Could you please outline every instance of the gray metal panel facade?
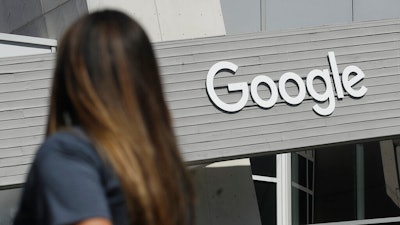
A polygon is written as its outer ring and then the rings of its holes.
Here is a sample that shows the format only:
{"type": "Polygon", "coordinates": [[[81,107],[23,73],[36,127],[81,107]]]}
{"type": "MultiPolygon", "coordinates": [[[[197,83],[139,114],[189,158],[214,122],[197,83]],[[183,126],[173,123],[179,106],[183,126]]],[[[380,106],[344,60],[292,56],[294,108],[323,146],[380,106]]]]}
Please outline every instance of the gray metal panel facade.
{"type": "Polygon", "coordinates": [[[400,48],[400,24],[398,20],[358,23],[345,26],[330,26],[319,28],[273,33],[233,36],[228,37],[159,44],[157,50],[164,77],[166,95],[172,112],[181,149],[187,161],[212,161],[224,158],[232,158],[270,152],[282,152],[298,149],[311,148],[317,146],[391,136],[400,134],[399,102],[400,48]],[[335,51],[339,72],[349,65],[359,66],[367,76],[361,83],[369,89],[364,98],[354,99],[347,95],[343,100],[336,100],[336,108],[332,115],[323,117],[313,112],[312,106],[317,103],[308,96],[299,106],[291,106],[279,99],[277,104],[271,109],[261,109],[250,98],[244,110],[234,113],[225,113],[216,108],[208,98],[205,88],[206,75],[211,66],[220,61],[230,61],[240,66],[236,74],[217,74],[215,82],[219,87],[217,91],[223,100],[235,102],[240,98],[240,94],[226,94],[226,84],[236,82],[251,81],[256,75],[266,75],[277,81],[284,72],[294,72],[305,78],[312,69],[330,69],[327,57],[329,51],[335,51]]]}
{"type": "Polygon", "coordinates": [[[303,27],[318,26],[329,24],[343,24],[352,22],[352,1],[346,0],[337,0],[333,1],[329,0],[266,0],[266,18],[267,30],[274,30],[299,28],[303,27]]]}
{"type": "Polygon", "coordinates": [[[396,0],[382,0],[378,1],[374,0],[353,0],[353,10],[354,16],[353,14],[354,21],[363,21],[372,20],[389,19],[400,18],[400,1],[396,0]]]}
{"type": "Polygon", "coordinates": [[[226,34],[237,34],[261,31],[272,31],[288,29],[294,29],[332,24],[345,24],[357,21],[365,21],[400,18],[400,1],[396,0],[338,0],[334,1],[326,0],[249,0],[245,1],[241,0],[221,0],[221,6],[225,23],[226,34]]]}
{"type": "Polygon", "coordinates": [[[220,0],[223,15],[226,32],[228,34],[234,34],[253,33],[261,31],[261,12],[260,7],[261,3],[260,0],[248,0],[244,1],[236,0],[238,1],[226,0],[220,0]]]}
{"type": "Polygon", "coordinates": [[[38,146],[43,139],[44,135],[51,79],[51,75],[54,62],[54,55],[39,55],[33,56],[0,59],[0,186],[14,184],[23,182],[24,178],[38,146]]]}
{"type": "MultiPolygon", "coordinates": [[[[186,161],[193,163],[211,162],[226,158],[238,158],[250,155],[292,151],[326,145],[400,135],[400,20],[395,20],[358,23],[345,26],[328,26],[321,28],[298,30],[283,32],[208,38],[160,43],[155,45],[163,77],[164,90],[172,115],[180,147],[186,161]],[[304,79],[312,69],[330,69],[327,57],[329,51],[335,51],[339,72],[349,65],[359,66],[367,76],[359,85],[367,86],[368,92],[363,98],[355,99],[347,95],[341,100],[336,100],[336,108],[331,116],[320,116],[313,112],[312,107],[316,102],[307,94],[305,99],[300,105],[290,106],[280,98],[272,109],[261,109],[249,98],[246,108],[236,113],[225,113],[215,107],[210,100],[206,92],[205,83],[207,73],[211,66],[220,61],[230,61],[240,66],[236,74],[222,73],[216,76],[217,93],[225,101],[237,101],[240,97],[240,93],[228,94],[225,87],[228,83],[245,81],[249,83],[256,75],[267,75],[277,82],[281,75],[290,71],[298,74],[304,79]]],[[[54,55],[45,55],[0,60],[0,186],[22,182],[37,147],[43,139],[47,110],[47,99],[49,95],[51,74],[54,61],[54,55]]],[[[260,90],[260,96],[268,96],[267,91],[260,90]]],[[[296,93],[296,88],[288,88],[289,92],[296,93]]],[[[319,89],[324,90],[322,83],[319,89]]]]}

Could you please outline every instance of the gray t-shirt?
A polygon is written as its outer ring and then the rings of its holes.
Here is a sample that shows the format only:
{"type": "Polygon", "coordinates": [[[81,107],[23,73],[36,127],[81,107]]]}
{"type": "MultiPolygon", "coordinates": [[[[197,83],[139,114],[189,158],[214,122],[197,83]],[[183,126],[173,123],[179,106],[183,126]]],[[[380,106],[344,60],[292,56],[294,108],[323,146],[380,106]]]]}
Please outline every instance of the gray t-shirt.
{"type": "Polygon", "coordinates": [[[38,151],[30,171],[25,185],[20,204],[14,223],[14,225],[64,225],[71,224],[86,219],[96,217],[107,218],[113,222],[113,225],[127,225],[128,217],[126,204],[117,177],[113,171],[104,161],[99,155],[89,140],[80,129],[75,128],[70,131],[62,131],[58,132],[46,139],[38,151]]]}

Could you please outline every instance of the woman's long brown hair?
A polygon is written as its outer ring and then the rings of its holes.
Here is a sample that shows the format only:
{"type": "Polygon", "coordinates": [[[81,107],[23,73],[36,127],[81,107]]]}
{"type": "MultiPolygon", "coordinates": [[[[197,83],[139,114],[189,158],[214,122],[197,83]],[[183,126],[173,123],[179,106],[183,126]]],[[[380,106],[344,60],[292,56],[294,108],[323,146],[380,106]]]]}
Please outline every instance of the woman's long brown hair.
{"type": "Polygon", "coordinates": [[[182,225],[193,224],[193,191],[187,172],[179,154],[168,111],[162,92],[158,68],[150,42],[142,28],[132,19],[120,12],[107,10],[85,16],[72,25],[64,35],[59,46],[53,84],[48,121],[47,136],[68,126],[70,122],[81,126],[90,138],[99,152],[112,166],[118,176],[127,202],[131,224],[162,225],[182,225]]]}

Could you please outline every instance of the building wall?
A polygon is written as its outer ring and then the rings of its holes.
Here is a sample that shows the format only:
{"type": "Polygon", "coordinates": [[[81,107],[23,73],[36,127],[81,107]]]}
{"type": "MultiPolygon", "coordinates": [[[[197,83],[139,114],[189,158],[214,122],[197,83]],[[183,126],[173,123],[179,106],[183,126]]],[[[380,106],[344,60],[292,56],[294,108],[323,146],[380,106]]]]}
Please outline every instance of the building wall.
{"type": "Polygon", "coordinates": [[[23,0],[0,0],[0,32],[4,33],[8,33],[58,39],[64,30],[75,20],[79,17],[88,12],[87,6],[85,0],[31,0],[27,1],[23,0]]]}
{"type": "MultiPolygon", "coordinates": [[[[157,47],[164,76],[167,97],[172,110],[180,145],[186,159],[192,162],[201,162],[240,157],[269,152],[274,153],[322,145],[395,135],[399,135],[394,124],[398,124],[394,111],[398,110],[396,77],[399,73],[399,25],[398,20],[360,23],[344,26],[337,26],[252,35],[245,35],[193,41],[173,46],[166,43],[157,47]],[[325,116],[316,115],[312,108],[316,103],[308,93],[305,100],[297,106],[287,105],[280,96],[276,105],[269,109],[263,109],[256,105],[249,96],[245,109],[235,113],[225,113],[212,104],[205,89],[206,76],[211,66],[220,61],[231,61],[239,66],[236,74],[222,73],[216,76],[215,81],[218,94],[224,101],[234,103],[240,99],[241,93],[227,93],[226,89],[227,83],[246,82],[249,87],[251,81],[258,75],[266,75],[273,79],[276,83],[285,72],[293,72],[298,74],[304,79],[312,69],[330,69],[327,57],[329,51],[334,51],[340,72],[349,65],[355,65],[361,68],[367,77],[360,83],[369,88],[364,98],[356,99],[347,95],[341,100],[335,99],[336,105],[333,115],[325,116]]],[[[268,92],[259,91],[261,96],[268,96],[268,92]]],[[[294,88],[292,94],[297,94],[294,88]]]]}
{"type": "MultiPolygon", "coordinates": [[[[181,42],[159,43],[155,47],[161,68],[165,94],[172,113],[179,144],[186,161],[192,164],[213,162],[223,159],[233,159],[255,154],[284,152],[297,149],[399,135],[397,128],[400,122],[397,116],[400,105],[400,100],[397,91],[400,84],[397,78],[400,72],[399,48],[400,40],[400,20],[390,20],[377,22],[359,23],[348,26],[338,26],[265,34],[230,37],[211,38],[181,42]],[[279,98],[277,104],[269,110],[258,107],[250,97],[244,109],[235,113],[224,113],[212,104],[204,87],[208,70],[217,62],[226,60],[237,64],[239,68],[235,76],[229,73],[217,75],[215,81],[218,94],[226,102],[236,102],[240,97],[240,93],[226,93],[227,83],[245,82],[249,84],[256,75],[265,75],[271,77],[276,83],[283,73],[290,71],[298,74],[304,79],[312,69],[329,69],[327,55],[329,51],[334,51],[340,73],[346,66],[355,65],[361,68],[367,77],[359,83],[369,89],[364,97],[358,99],[345,95],[342,100],[335,99],[336,105],[334,112],[328,116],[317,115],[311,108],[317,103],[307,94],[305,100],[297,106],[289,105],[279,98]]],[[[1,81],[0,94],[1,107],[0,126],[0,185],[21,183],[34,151],[43,138],[51,74],[54,61],[54,55],[44,55],[13,60],[0,60],[1,81]]],[[[317,89],[323,92],[324,84],[317,84],[317,89]]],[[[260,96],[268,96],[268,92],[260,90],[260,96]]],[[[292,94],[296,94],[296,88],[289,88],[292,94]]]]}
{"type": "Polygon", "coordinates": [[[94,10],[106,7],[110,7],[125,11],[139,20],[145,26],[153,41],[160,41],[219,35],[228,34],[236,34],[297,28],[335,24],[343,24],[358,21],[374,20],[396,18],[400,18],[400,2],[396,0],[390,0],[376,1],[372,0],[332,1],[325,0],[321,1],[303,1],[290,0],[286,1],[272,0],[251,0],[247,1],[235,0],[227,0],[187,1],[177,0],[167,3],[163,1],[87,0],[32,0],[28,1],[18,0],[0,0],[0,32],[20,34],[41,37],[58,38],[69,24],[81,15],[94,10]]]}
{"type": "Polygon", "coordinates": [[[41,54],[51,53],[56,51],[57,41],[52,39],[48,39],[31,37],[18,35],[6,34],[0,33],[0,58],[20,56],[28,55],[41,54]]]}
{"type": "Polygon", "coordinates": [[[87,13],[102,9],[111,8],[123,11],[135,18],[144,26],[150,37],[153,42],[225,35],[225,28],[219,0],[208,0],[204,1],[186,0],[163,1],[161,0],[145,1],[137,0],[133,1],[119,0],[59,0],[55,1],[51,0],[0,0],[0,32],[58,39],[69,25],[79,17],[87,13]]]}
{"type": "Polygon", "coordinates": [[[39,143],[43,140],[45,127],[48,102],[54,59],[54,54],[46,54],[35,56],[27,56],[9,59],[9,58],[0,59],[0,162],[0,186],[4,186],[23,183],[28,169],[35,153],[39,143]]]}
{"type": "MultiPolygon", "coordinates": [[[[186,160],[192,164],[207,163],[224,159],[241,158],[245,156],[288,151],[315,146],[351,142],[368,138],[381,138],[398,134],[396,128],[400,124],[395,116],[398,112],[399,104],[395,91],[399,86],[395,76],[399,74],[398,46],[399,21],[385,21],[350,25],[260,34],[160,43],[155,45],[161,66],[167,97],[172,110],[181,148],[186,160]],[[341,72],[346,65],[354,64],[361,67],[368,77],[361,83],[369,88],[368,95],[361,99],[352,99],[348,96],[337,104],[334,114],[328,117],[320,117],[311,111],[314,101],[308,96],[302,104],[294,107],[287,105],[281,100],[270,110],[259,109],[250,98],[247,105],[240,113],[226,114],[214,107],[205,93],[205,77],[209,68],[217,61],[229,60],[239,65],[238,74],[219,74],[216,81],[222,91],[228,82],[249,81],[257,75],[267,75],[277,81],[284,72],[293,71],[304,77],[313,68],[329,68],[326,57],[329,50],[335,50],[341,72]]],[[[130,1],[131,7],[140,7],[139,11],[128,12],[144,24],[154,42],[225,34],[236,34],[341,23],[371,19],[393,18],[398,16],[397,1],[385,1],[384,5],[371,1],[353,1],[349,8],[349,2],[340,1],[330,6],[336,14],[324,14],[327,5],[317,2],[311,6],[298,1],[285,4],[281,1],[254,0],[245,2],[222,0],[219,12],[215,1],[204,2],[210,7],[193,13],[193,8],[204,9],[201,2],[192,3],[190,8],[181,1],[175,1],[181,5],[170,7],[161,1],[143,2],[130,1]],[[221,24],[221,9],[225,22],[221,24]],[[184,28],[182,32],[174,28],[184,28]],[[194,20],[188,20],[194,15],[194,20]]],[[[0,60],[0,187],[22,183],[38,144],[42,141],[47,110],[47,100],[53,62],[53,56],[46,55],[38,57],[22,58],[10,60],[0,60]]],[[[200,224],[231,224],[246,221],[259,222],[254,199],[254,190],[250,189],[249,167],[234,167],[227,165],[219,169],[199,168],[195,182],[206,182],[195,185],[201,188],[199,194],[202,198],[201,209],[216,209],[212,214],[208,214],[200,224]],[[223,204],[224,208],[220,208],[216,205],[208,206],[210,200],[223,204]],[[227,188],[229,195],[219,195],[221,188],[227,188]],[[246,209],[255,209],[251,212],[241,211],[241,205],[246,205],[246,209]],[[244,186],[236,189],[228,189],[239,183],[244,186]],[[241,200],[232,198],[239,191],[241,200]],[[235,214],[236,218],[229,218],[229,214],[235,214]]],[[[121,1],[75,1],[71,0],[41,1],[43,16],[36,15],[36,2],[32,1],[23,6],[11,1],[0,1],[0,12],[6,19],[0,21],[0,25],[11,25],[10,18],[29,21],[10,32],[58,37],[69,23],[80,15],[112,4],[116,8],[123,9],[127,2],[121,1]],[[23,11],[30,8],[33,10],[25,15],[12,13],[11,6],[23,11]]],[[[235,101],[240,96],[218,91],[224,100],[235,101]]],[[[0,210],[10,215],[9,209],[0,210]]]]}
{"type": "Polygon", "coordinates": [[[167,1],[161,0],[145,1],[137,0],[133,1],[119,0],[87,0],[88,6],[90,12],[105,8],[114,8],[125,12],[138,20],[145,28],[149,34],[153,42],[196,38],[225,35],[225,28],[219,0],[206,0],[202,1],[190,0],[181,0],[167,1]]]}
{"type": "Polygon", "coordinates": [[[347,24],[352,22],[400,18],[400,2],[396,0],[385,0],[381,1],[369,0],[338,0],[334,1],[326,0],[253,0],[244,1],[238,0],[221,0],[221,5],[227,34],[236,34],[290,29],[294,29],[335,24],[347,24]]]}

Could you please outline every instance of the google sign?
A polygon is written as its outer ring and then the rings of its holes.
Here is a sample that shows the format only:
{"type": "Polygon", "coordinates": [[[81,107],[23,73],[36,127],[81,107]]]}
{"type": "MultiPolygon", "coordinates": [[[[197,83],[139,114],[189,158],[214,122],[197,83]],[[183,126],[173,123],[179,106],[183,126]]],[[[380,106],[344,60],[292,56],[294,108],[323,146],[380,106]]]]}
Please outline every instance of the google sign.
{"type": "Polygon", "coordinates": [[[280,78],[277,86],[273,80],[268,76],[262,75],[257,76],[251,81],[250,90],[247,82],[233,83],[229,83],[227,87],[229,92],[240,91],[242,95],[239,101],[235,103],[227,103],[222,101],[217,95],[214,88],[214,78],[221,70],[227,70],[235,74],[239,67],[233,63],[225,61],[219,62],[213,65],[208,72],[206,83],[206,90],[212,102],[219,108],[227,112],[237,112],[244,108],[249,98],[249,93],[254,101],[259,107],[267,109],[273,107],[276,103],[278,99],[278,92],[283,100],[292,105],[300,105],[305,98],[307,91],[312,98],[318,102],[329,102],[325,108],[316,103],[312,109],[318,114],[324,116],[330,115],[335,110],[335,91],[338,99],[343,99],[345,90],[350,96],[358,98],[363,97],[366,93],[368,89],[364,86],[357,88],[353,87],[362,80],[366,76],[359,67],[351,65],[345,68],[340,77],[334,52],[328,52],[328,58],[332,74],[332,78],[328,69],[315,69],[309,72],[304,82],[302,78],[297,74],[292,72],[286,72],[280,78]],[[261,98],[258,93],[258,86],[262,84],[266,86],[270,89],[270,97],[266,99],[261,98]],[[289,81],[294,82],[298,88],[298,92],[296,96],[289,95],[286,89],[286,83],[289,81]],[[315,90],[314,81],[317,78],[321,79],[325,86],[325,92],[320,93],[315,90]]]}

